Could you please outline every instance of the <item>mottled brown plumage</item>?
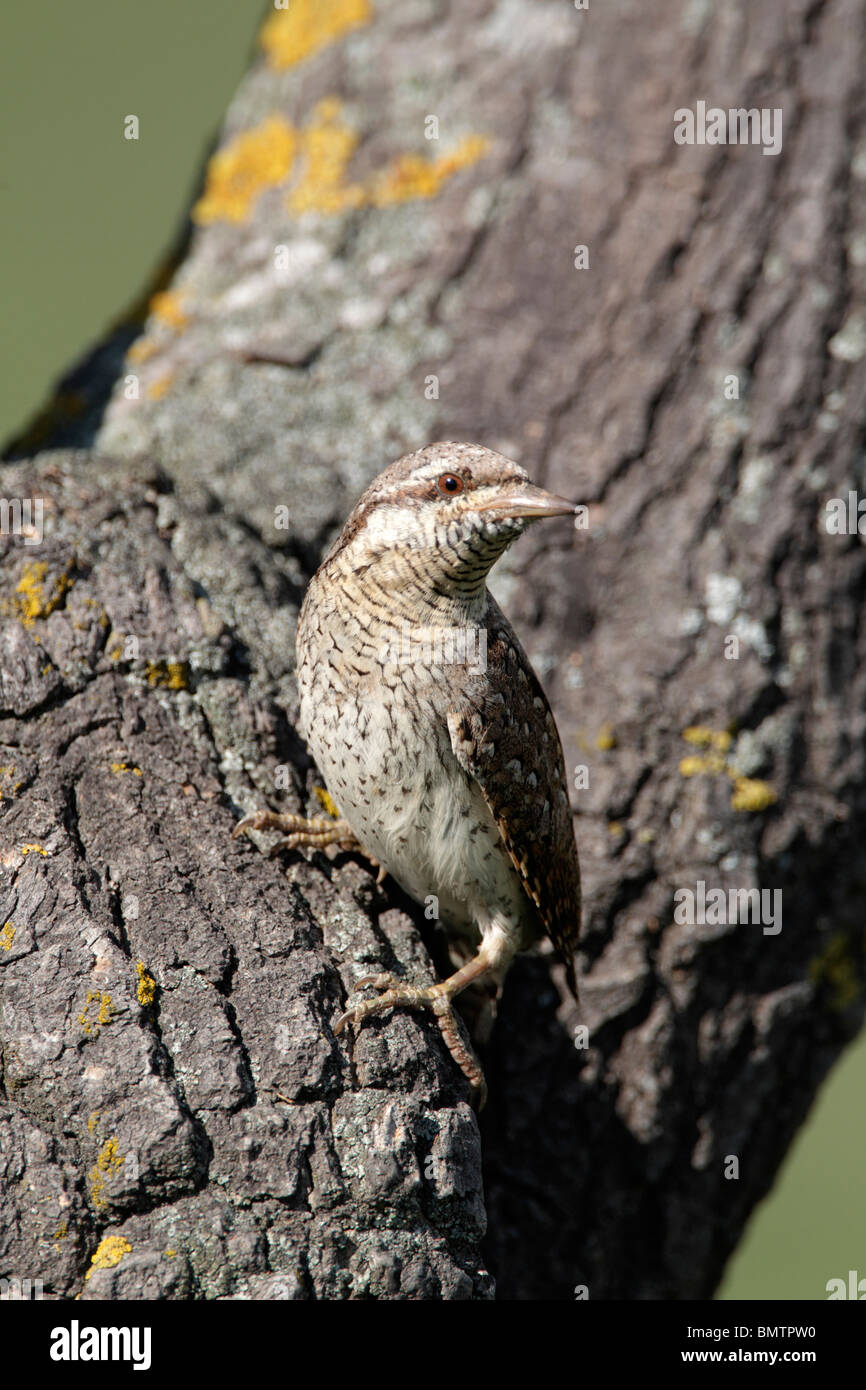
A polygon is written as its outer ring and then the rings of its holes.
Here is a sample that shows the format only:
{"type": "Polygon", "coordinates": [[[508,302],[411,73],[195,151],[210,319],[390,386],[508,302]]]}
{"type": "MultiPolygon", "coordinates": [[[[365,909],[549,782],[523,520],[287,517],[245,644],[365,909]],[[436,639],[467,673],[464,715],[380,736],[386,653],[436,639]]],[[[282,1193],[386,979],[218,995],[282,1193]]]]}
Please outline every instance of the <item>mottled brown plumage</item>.
{"type": "Polygon", "coordinates": [[[548,934],[565,962],[569,986],[576,993],[573,958],[580,922],[580,881],[562,749],[545,695],[510,625],[485,587],[491,565],[533,519],[572,512],[572,505],[533,486],[524,471],[511,461],[479,446],[445,443],[430,446],[389,465],[363,494],[311,583],[300,614],[297,641],[301,728],[342,816],[337,822],[255,812],[237,830],[279,825],[289,832],[288,845],[356,844],[421,903],[434,897],[459,969],[445,981],[425,990],[383,974],[361,981],[385,992],[344,1013],[336,1028],[398,1005],[432,1008],[454,1056],[476,1086],[484,1085],[480,1070],[461,1040],[450,1002],[459,991],[485,975],[499,985],[514,954],[548,934]]]}
{"type": "Polygon", "coordinates": [[[507,619],[489,595],[488,616],[488,669],[479,691],[449,717],[453,748],[460,764],[477,780],[514,864],[539,915],[543,930],[551,939],[565,965],[568,985],[577,998],[573,956],[580,930],[581,893],[579,868],[561,744],[555,722],[542,688],[507,619]],[[490,698],[502,693],[502,701],[490,698]]]}

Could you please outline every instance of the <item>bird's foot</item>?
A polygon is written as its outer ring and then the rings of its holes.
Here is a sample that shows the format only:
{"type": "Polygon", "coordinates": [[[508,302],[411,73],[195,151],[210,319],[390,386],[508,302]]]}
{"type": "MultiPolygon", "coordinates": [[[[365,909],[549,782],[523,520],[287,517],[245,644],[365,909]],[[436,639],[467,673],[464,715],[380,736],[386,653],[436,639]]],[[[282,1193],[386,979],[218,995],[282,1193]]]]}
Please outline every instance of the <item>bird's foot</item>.
{"type": "Polygon", "coordinates": [[[483,1072],[476,1058],[464,1042],[451,999],[457,991],[448,980],[429,987],[411,986],[387,972],[361,978],[355,983],[354,990],[368,986],[384,991],[376,998],[366,1000],[343,1013],[333,1029],[338,1035],[349,1021],[357,1028],[369,1017],[383,1013],[394,1007],[430,1010],[435,1016],[446,1046],[472,1087],[473,1101],[480,1111],[486,1101],[487,1087],[483,1072]]]}
{"type": "Polygon", "coordinates": [[[326,817],[316,817],[308,818],[290,813],[279,813],[268,810],[260,810],[248,814],[239,821],[232,832],[233,838],[238,838],[243,832],[277,829],[287,832],[285,839],[279,842],[272,852],[303,847],[323,848],[333,843],[341,849],[361,849],[359,844],[346,820],[326,817]]]}
{"type": "Polygon", "coordinates": [[[360,853],[380,870],[376,882],[381,882],[387,873],[375,858],[369,855],[357,839],[348,822],[344,818],[316,817],[308,818],[290,813],[279,813],[268,810],[254,811],[241,819],[232,832],[234,838],[238,838],[244,831],[277,829],[286,832],[285,838],[277,842],[270,852],[271,856],[290,850],[307,847],[321,850],[332,844],[342,851],[360,853]]]}

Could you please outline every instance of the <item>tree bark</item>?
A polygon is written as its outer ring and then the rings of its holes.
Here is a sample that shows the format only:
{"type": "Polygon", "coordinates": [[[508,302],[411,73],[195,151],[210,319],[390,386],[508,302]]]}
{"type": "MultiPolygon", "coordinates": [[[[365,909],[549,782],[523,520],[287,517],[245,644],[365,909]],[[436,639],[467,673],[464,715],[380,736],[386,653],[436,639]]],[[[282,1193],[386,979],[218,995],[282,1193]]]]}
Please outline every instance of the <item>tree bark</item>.
{"type": "Polygon", "coordinates": [[[866,174],[864,8],[858,0],[592,6],[584,14],[558,0],[333,4],[312,47],[283,18],[229,110],[217,165],[147,318],[124,321],[70,377],[3,468],[5,498],[44,498],[44,540],[4,534],[0,593],[0,1041],[0,1270],[66,1298],[492,1298],[630,1298],[707,1298],[830,1067],[863,1018],[864,550],[859,536],[828,531],[826,503],[863,485],[862,424],[866,407],[866,174]],[[542,677],[564,740],[586,893],[579,1015],[548,956],[524,957],[511,970],[484,1063],[491,1097],[478,1122],[433,1021],[399,1012],[337,1039],[332,1026],[357,975],[393,968],[423,982],[445,967],[441,938],[417,907],[354,856],[270,859],[230,833],[252,807],[314,808],[317,776],[294,729],[293,631],[306,582],[360,490],[390,459],[439,437],[482,442],[519,460],[535,480],[588,506],[588,529],[535,528],[495,571],[493,585],[542,677]],[[784,147],[675,144],[674,111],[697,104],[783,110],[784,147]],[[777,923],[682,924],[676,905],[697,887],[782,892],[777,923]]]}

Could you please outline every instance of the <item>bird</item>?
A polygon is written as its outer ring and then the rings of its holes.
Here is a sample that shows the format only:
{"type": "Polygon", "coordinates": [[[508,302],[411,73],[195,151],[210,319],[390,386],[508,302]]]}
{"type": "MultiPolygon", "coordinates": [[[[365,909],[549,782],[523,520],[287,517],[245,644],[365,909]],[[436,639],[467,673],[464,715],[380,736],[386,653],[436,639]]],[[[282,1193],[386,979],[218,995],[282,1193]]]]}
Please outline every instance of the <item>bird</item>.
{"type": "Polygon", "coordinates": [[[495,560],[536,520],[575,513],[575,505],[534,485],[521,465],[482,445],[438,441],[387,465],[361,496],[310,583],[299,614],[296,644],[300,728],[338,813],[334,818],[255,810],[240,821],[233,832],[278,828],[287,836],[276,849],[325,848],[359,851],[419,904],[434,904],[448,942],[454,973],[430,987],[418,986],[387,971],[358,979],[350,998],[371,986],[377,993],[344,1010],[334,1032],[399,1007],[433,1012],[446,1045],[477,1096],[487,1094],[483,1071],[461,1035],[452,1004],[457,994],[480,981],[495,998],[515,955],[549,936],[564,964],[568,987],[577,1000],[574,958],[581,918],[580,872],[562,746],[548,700],[511,625],[486,586],[495,560]]]}

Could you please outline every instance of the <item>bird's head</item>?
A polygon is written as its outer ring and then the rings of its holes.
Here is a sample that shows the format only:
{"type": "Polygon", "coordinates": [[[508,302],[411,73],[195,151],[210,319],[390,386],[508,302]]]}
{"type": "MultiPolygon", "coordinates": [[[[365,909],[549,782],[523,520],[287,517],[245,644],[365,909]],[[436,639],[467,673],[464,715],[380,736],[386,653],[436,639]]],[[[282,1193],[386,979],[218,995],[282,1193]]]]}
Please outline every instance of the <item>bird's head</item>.
{"type": "Polygon", "coordinates": [[[534,485],[522,468],[504,456],[480,446],[447,442],[430,445],[391,464],[371,483],[351,513],[328,558],[367,576],[382,589],[404,592],[415,590],[431,602],[470,602],[484,592],[486,576],[495,561],[533,520],[574,513],[575,505],[534,485]]]}

